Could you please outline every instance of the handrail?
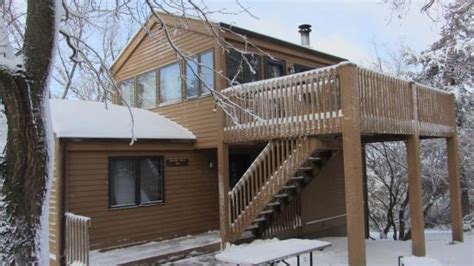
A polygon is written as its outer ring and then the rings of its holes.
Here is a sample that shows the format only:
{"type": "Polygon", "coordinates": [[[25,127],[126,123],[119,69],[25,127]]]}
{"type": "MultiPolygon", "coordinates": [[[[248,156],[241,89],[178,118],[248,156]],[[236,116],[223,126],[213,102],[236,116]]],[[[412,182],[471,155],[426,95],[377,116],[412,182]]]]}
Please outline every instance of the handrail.
{"type": "Polygon", "coordinates": [[[316,148],[316,142],[306,137],[274,141],[268,144],[266,148],[252,165],[241,180],[243,180],[239,185],[234,187],[229,193],[230,226],[231,238],[235,240],[252,222],[253,220],[273,198],[276,193],[281,190],[284,185],[288,183],[291,178],[316,148]]]}
{"type": "Polygon", "coordinates": [[[66,238],[66,247],[65,245],[66,263],[68,265],[89,265],[89,228],[92,220],[88,217],[82,216],[68,212],[65,214],[66,238]]]}

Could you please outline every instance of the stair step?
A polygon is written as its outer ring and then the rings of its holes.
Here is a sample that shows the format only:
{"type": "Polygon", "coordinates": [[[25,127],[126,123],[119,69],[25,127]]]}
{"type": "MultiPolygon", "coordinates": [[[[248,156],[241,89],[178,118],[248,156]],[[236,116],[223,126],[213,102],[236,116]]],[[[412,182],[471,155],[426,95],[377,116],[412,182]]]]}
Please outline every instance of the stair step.
{"type": "Polygon", "coordinates": [[[296,186],[294,185],[287,185],[282,187],[284,188],[282,189],[287,189],[288,190],[292,189],[296,189],[296,186]]]}
{"type": "Polygon", "coordinates": [[[314,169],[311,167],[300,167],[299,170],[304,171],[310,171],[314,169]]]}
{"type": "Polygon", "coordinates": [[[261,210],[260,215],[264,215],[271,214],[274,212],[273,209],[270,209],[266,210],[262,211],[261,210]]]}
{"type": "Polygon", "coordinates": [[[254,223],[262,222],[266,220],[266,218],[264,217],[261,217],[254,219],[253,222],[254,223]]]}
{"type": "Polygon", "coordinates": [[[275,201],[275,202],[268,203],[267,206],[274,207],[275,206],[279,206],[281,203],[279,201],[275,201]]]}
{"type": "Polygon", "coordinates": [[[323,160],[319,157],[309,157],[308,160],[313,161],[320,161],[323,160]]]}
{"type": "Polygon", "coordinates": [[[247,227],[245,231],[249,231],[252,230],[257,229],[260,227],[256,224],[254,224],[250,225],[249,227],[247,227]]]}
{"type": "Polygon", "coordinates": [[[277,198],[284,198],[288,197],[288,194],[284,193],[280,194],[278,194],[273,197],[277,198]]]}
{"type": "Polygon", "coordinates": [[[289,178],[293,181],[299,181],[304,180],[304,176],[297,176],[289,178]]]}

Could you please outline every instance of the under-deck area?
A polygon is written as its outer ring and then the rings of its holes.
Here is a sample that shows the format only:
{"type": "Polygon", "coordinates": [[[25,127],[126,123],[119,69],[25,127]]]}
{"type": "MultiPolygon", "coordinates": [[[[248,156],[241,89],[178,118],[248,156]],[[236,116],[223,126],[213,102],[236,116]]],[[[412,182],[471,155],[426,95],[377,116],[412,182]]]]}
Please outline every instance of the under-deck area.
{"type": "Polygon", "coordinates": [[[394,141],[405,141],[407,149],[410,218],[412,227],[412,253],[417,256],[425,256],[424,227],[422,201],[420,142],[422,138],[445,138],[447,142],[449,183],[453,240],[463,241],[457,149],[455,99],[454,95],[410,81],[400,79],[362,68],[350,63],[342,63],[337,65],[282,77],[231,87],[222,91],[225,101],[221,110],[218,148],[220,207],[220,225],[223,242],[234,242],[244,231],[252,231],[258,237],[264,237],[276,221],[280,221],[279,229],[292,228],[301,223],[286,214],[299,199],[299,195],[314,175],[325,168],[332,157],[338,154],[343,157],[345,211],[344,215],[348,240],[349,264],[354,265],[365,265],[365,233],[363,159],[363,144],[369,142],[394,141]],[[229,190],[229,147],[246,143],[267,143],[238,181],[229,190]],[[288,216],[283,222],[281,216],[288,216]]]}

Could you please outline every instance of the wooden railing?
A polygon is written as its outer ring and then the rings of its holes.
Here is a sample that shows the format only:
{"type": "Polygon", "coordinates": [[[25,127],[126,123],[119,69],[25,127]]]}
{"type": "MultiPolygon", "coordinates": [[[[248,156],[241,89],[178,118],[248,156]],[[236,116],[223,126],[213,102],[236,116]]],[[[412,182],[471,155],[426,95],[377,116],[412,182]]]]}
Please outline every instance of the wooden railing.
{"type": "Polygon", "coordinates": [[[223,93],[235,107],[227,113],[224,130],[225,141],[267,140],[276,138],[335,133],[340,131],[340,112],[341,106],[335,67],[329,67],[323,69],[310,71],[283,77],[245,84],[224,90],[223,93]]]}
{"type": "Polygon", "coordinates": [[[230,237],[232,242],[240,236],[240,235],[253,221],[257,216],[290,179],[304,163],[308,157],[312,154],[316,147],[316,141],[310,138],[302,137],[302,138],[271,141],[262,151],[243,176],[229,193],[230,227],[230,237]]]}
{"type": "Polygon", "coordinates": [[[65,249],[66,261],[66,265],[89,265],[89,229],[91,221],[89,217],[77,215],[70,213],[65,213],[66,239],[65,237],[66,243],[65,249]]]}
{"type": "Polygon", "coordinates": [[[429,136],[447,136],[452,133],[456,126],[455,103],[454,95],[419,84],[413,84],[417,95],[418,119],[420,130],[420,135],[429,136]]]}
{"type": "Polygon", "coordinates": [[[362,133],[373,134],[408,135],[419,131],[421,136],[431,136],[444,137],[452,134],[455,127],[455,108],[453,100],[453,95],[436,89],[355,66],[343,63],[335,66],[327,67],[287,76],[245,84],[223,90],[223,94],[230,103],[227,108],[224,130],[224,141],[228,143],[251,141],[268,141],[273,139],[290,138],[305,136],[341,133],[341,120],[344,115],[342,111],[340,97],[342,89],[340,83],[340,67],[352,67],[356,68],[354,80],[358,83],[355,87],[359,91],[360,105],[360,117],[362,133]]]}
{"type": "Polygon", "coordinates": [[[372,71],[367,69],[359,68],[358,72],[360,107],[362,130],[365,133],[388,134],[398,134],[407,135],[412,134],[418,130],[422,136],[445,136],[451,134],[455,127],[455,108],[452,94],[419,84],[372,71]]]}

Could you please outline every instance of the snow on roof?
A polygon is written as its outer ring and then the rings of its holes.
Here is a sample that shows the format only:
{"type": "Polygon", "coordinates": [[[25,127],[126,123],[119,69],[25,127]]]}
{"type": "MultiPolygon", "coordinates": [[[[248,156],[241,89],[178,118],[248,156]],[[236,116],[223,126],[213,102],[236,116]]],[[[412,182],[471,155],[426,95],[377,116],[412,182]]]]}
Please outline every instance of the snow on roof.
{"type": "Polygon", "coordinates": [[[97,102],[87,101],[76,101],[52,99],[50,103],[53,130],[57,137],[62,138],[85,138],[108,139],[147,139],[177,139],[196,140],[195,135],[189,130],[157,113],[142,109],[136,108],[129,108],[122,106],[97,102]],[[133,124],[130,110],[133,115],[133,124]],[[132,123],[133,125],[133,136],[132,133],[132,123]]]}

